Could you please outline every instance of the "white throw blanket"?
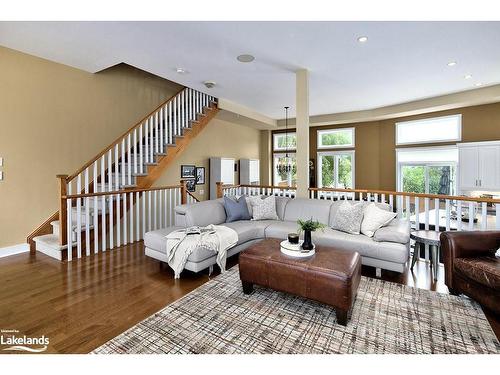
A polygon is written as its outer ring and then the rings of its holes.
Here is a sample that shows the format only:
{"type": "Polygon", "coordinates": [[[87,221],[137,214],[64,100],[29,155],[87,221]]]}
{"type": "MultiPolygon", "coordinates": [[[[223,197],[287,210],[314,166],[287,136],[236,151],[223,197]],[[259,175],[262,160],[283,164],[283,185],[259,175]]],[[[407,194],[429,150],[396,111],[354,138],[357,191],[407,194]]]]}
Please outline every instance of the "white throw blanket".
{"type": "Polygon", "coordinates": [[[238,240],[238,233],[232,229],[225,226],[210,225],[206,227],[192,227],[171,232],[166,236],[167,242],[167,250],[168,264],[174,271],[176,279],[180,277],[180,274],[184,268],[188,258],[195,249],[202,248],[217,254],[216,262],[223,273],[225,270],[227,254],[227,250],[237,244],[238,240]]]}

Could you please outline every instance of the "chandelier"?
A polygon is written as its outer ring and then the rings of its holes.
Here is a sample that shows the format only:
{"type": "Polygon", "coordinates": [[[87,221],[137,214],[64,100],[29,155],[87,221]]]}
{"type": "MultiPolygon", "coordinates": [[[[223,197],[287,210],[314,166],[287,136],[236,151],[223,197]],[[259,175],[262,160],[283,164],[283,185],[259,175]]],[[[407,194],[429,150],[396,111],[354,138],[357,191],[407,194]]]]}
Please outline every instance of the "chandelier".
{"type": "Polygon", "coordinates": [[[289,107],[285,105],[285,147],[286,153],[284,159],[283,157],[279,158],[278,162],[276,166],[276,167],[278,174],[282,175],[284,174],[288,175],[289,174],[295,170],[295,166],[292,165],[292,162],[289,156],[288,149],[289,144],[288,131],[288,111],[289,107]]]}

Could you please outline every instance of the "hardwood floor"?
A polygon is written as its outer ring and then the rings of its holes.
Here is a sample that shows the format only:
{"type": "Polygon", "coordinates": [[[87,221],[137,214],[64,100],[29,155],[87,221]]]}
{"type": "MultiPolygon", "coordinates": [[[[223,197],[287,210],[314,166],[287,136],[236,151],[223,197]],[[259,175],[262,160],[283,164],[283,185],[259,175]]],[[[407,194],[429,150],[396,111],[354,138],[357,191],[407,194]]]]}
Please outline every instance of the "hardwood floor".
{"type": "MultiPolygon", "coordinates": [[[[20,332],[16,335],[39,336],[44,335],[50,339],[47,353],[87,353],[209,280],[207,272],[196,274],[184,272],[180,280],[174,280],[170,268],[144,255],[143,242],[134,244],[69,263],[62,263],[42,254],[21,254],[0,259],[0,330],[15,329],[20,332]]],[[[401,274],[388,271],[382,271],[382,279],[446,293],[447,289],[443,282],[443,268],[439,273],[439,279],[435,284],[431,279],[431,273],[428,263],[421,261],[416,264],[414,271],[401,274]]],[[[500,337],[500,323],[490,313],[489,318],[496,335],[500,337]]],[[[375,278],[375,268],[363,267],[363,275],[375,278]]],[[[228,267],[237,264],[237,256],[228,259],[228,267]]]]}

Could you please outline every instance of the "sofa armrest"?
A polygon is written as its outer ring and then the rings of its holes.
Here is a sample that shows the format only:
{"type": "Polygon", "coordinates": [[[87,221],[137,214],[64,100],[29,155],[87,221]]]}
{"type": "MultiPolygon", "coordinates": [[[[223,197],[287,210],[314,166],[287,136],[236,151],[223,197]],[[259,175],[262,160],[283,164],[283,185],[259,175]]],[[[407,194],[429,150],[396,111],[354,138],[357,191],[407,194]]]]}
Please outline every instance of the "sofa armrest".
{"type": "Polygon", "coordinates": [[[441,234],[440,239],[445,271],[445,283],[449,288],[453,288],[453,262],[455,258],[474,257],[485,256],[489,255],[493,256],[500,247],[500,231],[463,231],[459,232],[445,232],[441,234]]]}

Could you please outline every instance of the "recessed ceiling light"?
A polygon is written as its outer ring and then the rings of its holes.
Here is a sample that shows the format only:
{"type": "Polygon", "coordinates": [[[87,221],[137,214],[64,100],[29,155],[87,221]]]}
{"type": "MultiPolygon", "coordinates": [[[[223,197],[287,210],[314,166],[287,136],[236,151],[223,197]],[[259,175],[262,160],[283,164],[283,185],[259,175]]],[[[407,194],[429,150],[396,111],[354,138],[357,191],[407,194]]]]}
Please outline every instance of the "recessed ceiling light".
{"type": "Polygon", "coordinates": [[[178,67],[177,69],[176,67],[176,72],[179,74],[185,74],[186,72],[186,70],[182,68],[178,67]]]}
{"type": "Polygon", "coordinates": [[[364,43],[368,41],[368,37],[364,36],[359,36],[361,37],[358,37],[357,41],[361,43],[364,43]]]}
{"type": "Polygon", "coordinates": [[[474,85],[477,87],[484,85],[480,82],[479,82],[474,85]]]}
{"type": "Polygon", "coordinates": [[[471,79],[472,77],[472,75],[468,74],[464,76],[464,79],[471,79]]]}
{"type": "Polygon", "coordinates": [[[249,54],[243,54],[238,56],[237,55],[237,60],[240,62],[244,63],[248,63],[254,61],[255,57],[249,54]]]}
{"type": "Polygon", "coordinates": [[[452,66],[454,66],[458,63],[455,61],[449,61],[447,65],[451,67],[452,66]]]}

